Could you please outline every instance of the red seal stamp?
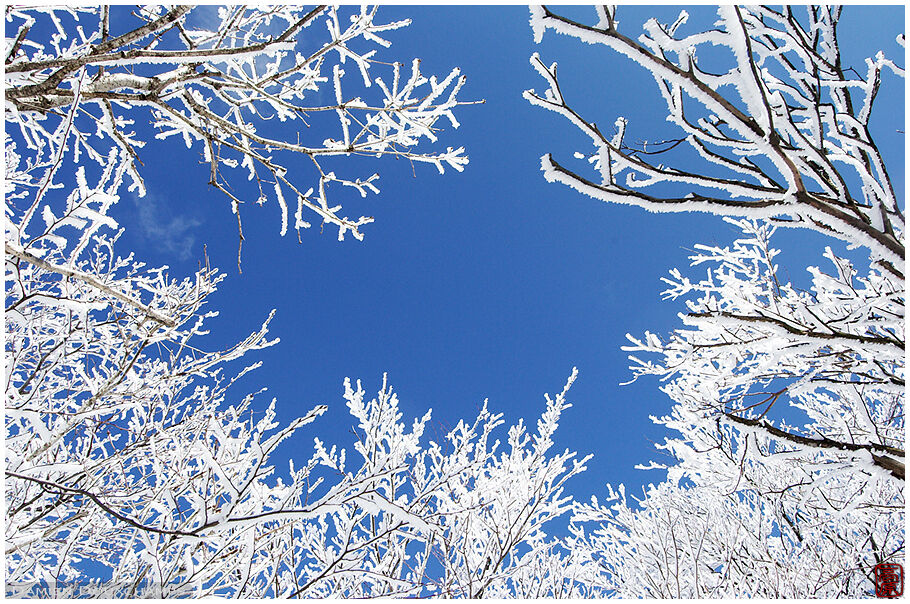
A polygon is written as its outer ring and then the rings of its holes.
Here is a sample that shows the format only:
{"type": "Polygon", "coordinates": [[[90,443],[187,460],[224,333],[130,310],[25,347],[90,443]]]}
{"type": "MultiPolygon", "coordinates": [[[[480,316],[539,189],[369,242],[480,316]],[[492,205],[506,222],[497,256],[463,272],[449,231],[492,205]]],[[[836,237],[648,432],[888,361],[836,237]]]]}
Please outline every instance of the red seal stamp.
{"type": "Polygon", "coordinates": [[[877,565],[873,568],[876,592],[876,597],[883,598],[896,598],[902,596],[904,592],[904,577],[902,565],[898,563],[882,563],[877,565]]]}

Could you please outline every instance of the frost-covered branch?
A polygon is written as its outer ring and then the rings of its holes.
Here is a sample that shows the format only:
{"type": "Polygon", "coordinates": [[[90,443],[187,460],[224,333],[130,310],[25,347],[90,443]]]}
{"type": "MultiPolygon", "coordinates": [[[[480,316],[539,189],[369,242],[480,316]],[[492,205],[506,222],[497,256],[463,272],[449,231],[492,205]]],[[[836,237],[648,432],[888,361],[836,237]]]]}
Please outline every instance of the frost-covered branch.
{"type": "Polygon", "coordinates": [[[851,77],[841,66],[835,34],[840,7],[808,7],[808,19],[797,18],[790,6],[777,10],[766,7],[721,7],[715,29],[682,35],[689,17],[684,10],[672,26],[650,19],[638,41],[619,32],[614,7],[600,7],[598,24],[590,25],[566,18],[542,6],[531,10],[531,23],[538,41],[549,30],[609,48],[651,73],[667,106],[667,120],[679,129],[667,138],[683,141],[704,161],[704,168],[693,172],[672,164],[677,145],[663,150],[657,164],[647,155],[622,143],[629,122],[619,117],[617,136],[609,137],[576,111],[558,84],[555,64],[548,66],[535,54],[530,62],[548,83],[543,94],[526,90],[525,97],[533,104],[558,113],[592,140],[594,152],[580,155],[595,165],[599,182],[554,160],[548,153],[541,160],[546,180],[563,183],[597,199],[640,206],[655,212],[695,211],[754,218],[773,218],[789,226],[805,226],[871,249],[872,257],[900,276],[904,275],[903,213],[889,176],[867,125],[884,70],[903,76],[903,70],[880,54],[867,61],[868,73],[851,77]],[[732,66],[717,74],[699,69],[699,53],[728,53],[732,66]],[[677,196],[647,193],[666,183],[676,184],[677,196]]]}
{"type": "Polygon", "coordinates": [[[875,452],[892,454],[902,459],[905,457],[905,451],[896,447],[891,447],[886,445],[862,444],[835,441],[828,438],[810,438],[800,435],[790,433],[770,425],[767,421],[740,417],[726,412],[723,417],[728,421],[745,426],[759,428],[775,438],[809,448],[828,449],[832,448],[850,451],[866,451],[871,453],[871,458],[876,465],[886,470],[902,481],[905,479],[905,466],[903,462],[884,455],[876,455],[875,452]]]}
{"type": "Polygon", "coordinates": [[[334,157],[393,157],[462,170],[468,161],[462,148],[425,152],[423,145],[437,142],[441,118],[458,128],[454,113],[464,78],[457,68],[443,78],[422,75],[418,59],[411,62],[408,72],[400,63],[382,63],[370,46],[389,47],[384,33],[407,26],[408,20],[386,23],[377,20],[376,8],[351,9],[320,6],[313,8],[291,7],[144,7],[131,14],[122,8],[14,9],[7,11],[8,26],[19,33],[8,41],[6,68],[7,127],[20,133],[34,171],[46,174],[46,185],[53,183],[52,158],[65,155],[80,163],[82,157],[102,167],[114,158],[132,179],[131,189],[144,195],[139,156],[149,139],[182,138],[188,148],[196,148],[208,166],[208,182],[230,199],[242,245],[241,204],[276,202],[281,216],[280,235],[311,226],[304,215],[315,212],[321,222],[337,226],[340,240],[348,231],[359,240],[370,217],[349,218],[340,213],[341,206],[329,201],[326,188],[333,183],[351,187],[363,197],[378,192],[375,173],[362,178],[343,177],[333,172],[334,157]],[[299,155],[315,170],[309,184],[300,174],[299,155]],[[344,77],[347,64],[360,75],[360,83],[344,77]],[[324,101],[326,86],[334,98],[332,105],[324,101]],[[154,130],[141,125],[147,114],[154,130]]]}

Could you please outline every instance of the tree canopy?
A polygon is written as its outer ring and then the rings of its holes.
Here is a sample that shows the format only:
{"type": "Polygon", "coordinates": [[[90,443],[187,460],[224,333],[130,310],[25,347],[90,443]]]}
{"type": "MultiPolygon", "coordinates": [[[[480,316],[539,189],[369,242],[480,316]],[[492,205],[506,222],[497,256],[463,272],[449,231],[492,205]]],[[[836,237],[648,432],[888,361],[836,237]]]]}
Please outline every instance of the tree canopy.
{"type": "Polygon", "coordinates": [[[903,68],[880,53],[866,61],[864,74],[845,67],[838,42],[841,7],[720,7],[711,23],[682,11],[671,24],[649,19],[640,34],[620,19],[622,9],[598,7],[586,22],[546,7],[531,7],[530,34],[537,42],[553,33],[611,50],[613,59],[651,75],[666,109],[667,133],[660,143],[633,144],[635,124],[624,117],[587,115],[537,52],[529,59],[545,88],[523,93],[529,104],[553,112],[592,145],[567,158],[543,155],[542,178],[596,199],[665,213],[701,212],[722,216],[739,234],[731,243],[694,243],[690,269],[669,271],[664,297],[681,305],[680,326],[668,334],[627,335],[631,381],[656,378],[672,406],[654,420],[669,436],[657,447],[669,461],[644,465],[666,476],[636,498],[619,485],[585,503],[572,494],[572,481],[592,460],[555,444],[577,370],[533,417],[512,423],[483,403],[472,418],[430,435],[431,411],[409,420],[386,377],[372,399],[360,381],[345,379],[342,394],[353,424],[347,448],[318,430],[324,404],[300,410],[291,422],[279,422],[276,401],[237,382],[262,364],[250,358],[279,342],[271,333],[274,310],[240,342],[213,350],[205,338],[217,313],[210,300],[225,277],[203,256],[194,275],[173,277],[168,267],[150,267],[124,247],[113,209],[126,193],[146,194],[141,149],[182,140],[188,153],[203,157],[209,185],[231,205],[242,264],[243,215],[252,204],[278,206],[281,236],[293,228],[301,238],[314,218],[360,240],[371,217],[349,218],[330,197],[336,184],[376,195],[378,174],[357,171],[392,158],[462,171],[468,163],[464,147],[438,149],[441,126],[458,127],[464,77],[457,68],[442,77],[423,75],[420,61],[388,62],[389,33],[408,21],[385,21],[376,7],[107,7],[7,7],[5,178],[5,405],[6,591],[10,596],[192,597],[859,597],[874,594],[876,564],[904,561],[904,202],[874,137],[875,101],[886,73],[903,76],[903,68]],[[832,239],[803,282],[778,263],[776,231],[808,228],[832,239]],[[283,442],[316,434],[309,455],[278,470],[274,453],[283,442]]]}

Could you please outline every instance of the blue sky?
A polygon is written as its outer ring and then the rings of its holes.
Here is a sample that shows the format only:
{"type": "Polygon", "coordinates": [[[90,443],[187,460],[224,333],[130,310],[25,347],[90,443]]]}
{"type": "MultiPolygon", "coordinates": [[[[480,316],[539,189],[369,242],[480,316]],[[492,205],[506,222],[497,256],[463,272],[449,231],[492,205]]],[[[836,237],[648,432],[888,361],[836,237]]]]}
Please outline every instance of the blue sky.
{"type": "MultiPolygon", "coordinates": [[[[654,215],[635,208],[605,205],[543,180],[538,160],[546,151],[570,162],[573,150],[588,152],[587,142],[560,118],[525,102],[520,93],[544,85],[527,61],[533,51],[561,64],[560,79],[569,98],[602,125],[612,124],[619,114],[630,118],[629,134],[657,139],[669,132],[653,81],[643,70],[608,51],[549,33],[539,46],[533,43],[526,7],[495,7],[383,7],[380,19],[412,18],[412,26],[387,35],[394,44],[377,58],[405,62],[421,56],[423,72],[443,75],[458,65],[469,79],[459,98],[487,101],[458,111],[461,128],[444,132],[439,147],[465,145],[471,161],[464,172],[439,175],[432,166],[417,165],[415,178],[408,163],[382,160],[352,167],[342,160],[330,166],[339,173],[362,177],[379,170],[381,194],[362,200],[350,191],[334,191],[349,215],[374,215],[377,221],[364,229],[366,240],[337,242],[334,229],[304,231],[301,245],[293,234],[279,238],[280,212],[275,204],[245,209],[242,276],[236,270],[237,235],[227,199],[206,185],[207,168],[177,140],[152,141],[141,154],[149,195],[138,200],[126,194],[114,213],[126,229],[121,254],[131,249],[151,265],[169,264],[176,276],[194,271],[205,243],[211,263],[229,273],[211,304],[222,312],[210,325],[209,347],[226,346],[255,330],[273,307],[279,310],[270,330],[282,343],[257,355],[265,366],[238,384],[236,398],[265,385],[278,400],[279,418],[287,421],[317,404],[329,404],[329,412],[283,447],[281,456],[308,458],[314,437],[349,447],[351,421],[341,396],[344,377],[361,378],[368,392],[377,390],[386,371],[408,420],[434,408],[430,438],[438,438],[462,418],[473,419],[484,398],[512,424],[522,417],[532,423],[544,408],[543,392],[558,393],[575,365],[581,374],[569,396],[573,403],[558,431],[555,446],[595,454],[588,471],[570,487],[581,499],[603,492],[606,481],[634,487],[663,478],[659,473],[633,470],[635,464],[659,458],[652,444],[665,436],[647,417],[669,411],[670,402],[651,380],[620,387],[628,378],[624,333],[668,332],[677,326],[681,305],[660,301],[661,278],[671,267],[685,267],[688,248],[697,243],[729,244],[736,233],[718,218],[704,215],[654,215]]],[[[840,28],[847,63],[863,73],[862,59],[880,49],[896,57],[903,51],[892,41],[904,25],[903,7],[846,7],[840,28]]],[[[897,190],[903,191],[903,82],[886,76],[880,96],[875,135],[892,159],[890,166],[897,190]]],[[[780,232],[781,264],[790,266],[793,280],[805,278],[801,267],[819,263],[820,246],[844,247],[806,231],[780,232]]],[[[634,35],[650,11],[641,7],[620,9],[621,26],[634,35]]],[[[313,176],[301,157],[299,183],[313,176]]],[[[672,21],[678,11],[664,7],[658,13],[672,21]]]]}

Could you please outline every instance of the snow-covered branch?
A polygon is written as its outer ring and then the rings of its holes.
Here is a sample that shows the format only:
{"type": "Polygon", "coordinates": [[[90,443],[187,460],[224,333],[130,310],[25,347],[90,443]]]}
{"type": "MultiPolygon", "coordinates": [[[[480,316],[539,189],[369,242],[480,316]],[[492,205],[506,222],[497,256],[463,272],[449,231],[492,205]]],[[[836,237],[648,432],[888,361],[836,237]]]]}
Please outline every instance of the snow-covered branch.
{"type": "Polygon", "coordinates": [[[241,204],[275,202],[281,213],[280,235],[311,226],[304,214],[314,212],[322,223],[337,225],[339,240],[348,232],[359,240],[372,217],[349,218],[340,213],[341,206],[328,201],[326,187],[334,182],[353,187],[364,197],[377,191],[377,173],[356,179],[335,175],[333,158],[391,156],[461,171],[468,161],[463,148],[428,151],[423,146],[437,142],[441,119],[458,128],[454,113],[465,78],[455,69],[443,78],[424,75],[415,59],[406,74],[402,65],[379,62],[370,46],[389,47],[384,33],[407,26],[409,21],[379,22],[376,8],[294,7],[208,7],[145,7],[132,14],[118,7],[63,9],[11,9],[5,16],[17,35],[7,41],[6,78],[7,126],[20,132],[33,170],[44,171],[48,185],[53,181],[52,157],[84,157],[103,166],[114,157],[132,178],[131,190],[144,194],[139,155],[149,138],[181,137],[188,148],[196,148],[208,166],[208,183],[229,197],[242,244],[241,204]],[[295,156],[304,156],[315,171],[309,183],[304,178],[295,156]],[[360,83],[345,77],[345,65],[352,65],[360,76],[360,83]],[[325,104],[325,87],[329,87],[335,102],[325,104]],[[154,130],[139,126],[148,115],[154,130]],[[314,131],[320,140],[300,141],[314,131]]]}
{"type": "MultiPolygon", "coordinates": [[[[684,10],[672,26],[650,19],[637,41],[619,31],[614,8],[603,7],[597,24],[589,25],[560,15],[545,7],[532,7],[531,22],[537,41],[549,30],[592,44],[603,45],[651,73],[666,104],[668,121],[678,130],[664,138],[684,142],[705,162],[702,170],[683,170],[676,144],[658,154],[661,163],[651,163],[654,156],[624,142],[629,135],[607,136],[573,108],[571,100],[559,85],[554,64],[547,67],[535,53],[530,62],[548,83],[543,94],[528,90],[524,96],[533,104],[560,114],[592,141],[594,152],[580,155],[594,163],[602,181],[598,183],[544,155],[541,165],[547,180],[560,182],[596,199],[640,206],[654,212],[700,211],[730,216],[776,219],[789,226],[805,226],[868,248],[874,258],[901,277],[904,273],[903,214],[883,160],[867,125],[884,70],[903,76],[903,70],[880,54],[867,61],[868,73],[849,75],[841,65],[835,29],[840,7],[809,7],[807,20],[796,17],[795,8],[721,7],[715,29],[682,35],[689,17],[684,10]],[[731,66],[718,74],[699,69],[699,53],[709,56],[713,65],[721,53],[728,52],[731,66]],[[675,183],[676,197],[646,193],[665,183],[675,183]]],[[[619,117],[624,133],[631,130],[627,120],[619,117]]]]}

